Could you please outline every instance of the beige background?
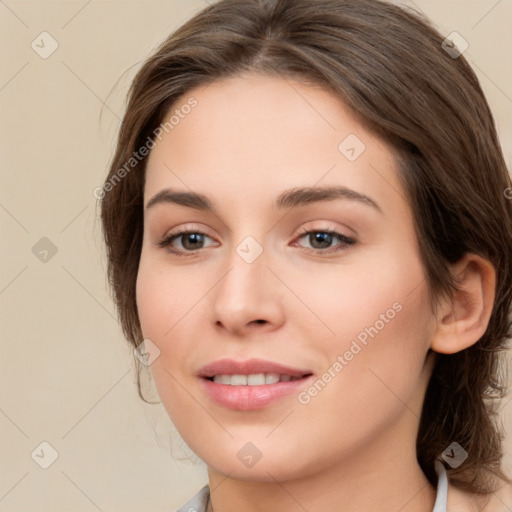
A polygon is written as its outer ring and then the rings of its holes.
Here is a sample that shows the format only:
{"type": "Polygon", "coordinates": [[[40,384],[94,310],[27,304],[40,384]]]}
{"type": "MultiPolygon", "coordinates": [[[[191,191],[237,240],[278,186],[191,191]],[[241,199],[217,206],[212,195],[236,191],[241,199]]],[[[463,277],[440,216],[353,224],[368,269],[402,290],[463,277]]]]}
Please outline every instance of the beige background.
{"type": "MultiPolygon", "coordinates": [[[[156,44],[206,4],[204,0],[144,1],[26,1],[0,0],[0,121],[1,163],[0,216],[2,265],[0,272],[0,333],[3,347],[0,362],[0,511],[126,511],[174,511],[206,482],[205,468],[188,450],[175,433],[161,405],[145,405],[137,397],[131,352],[123,340],[106,287],[103,251],[93,189],[102,184],[110,158],[128,84],[138,66],[156,44]],[[44,60],[30,45],[45,30],[59,43],[56,51],[44,60]],[[45,236],[58,248],[44,263],[31,250],[45,236]],[[50,449],[38,446],[45,440],[58,452],[58,458],[45,470],[32,459],[49,461],[50,449]]],[[[415,4],[437,23],[444,36],[455,30],[470,43],[466,55],[473,64],[493,108],[507,161],[512,162],[512,30],[512,4],[511,0],[445,1],[416,0],[415,4]]],[[[512,402],[508,396],[500,414],[508,430],[506,464],[512,471],[512,402]]]]}

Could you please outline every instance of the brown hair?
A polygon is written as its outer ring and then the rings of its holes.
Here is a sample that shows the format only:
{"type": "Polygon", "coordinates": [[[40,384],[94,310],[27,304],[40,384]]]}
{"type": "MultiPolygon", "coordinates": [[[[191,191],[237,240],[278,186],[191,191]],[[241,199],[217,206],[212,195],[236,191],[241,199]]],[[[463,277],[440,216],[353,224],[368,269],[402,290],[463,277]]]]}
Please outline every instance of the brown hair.
{"type": "Polygon", "coordinates": [[[430,483],[436,487],[435,461],[454,440],[468,452],[467,459],[456,469],[447,468],[451,482],[460,489],[483,494],[495,491],[496,476],[510,483],[501,466],[503,436],[497,423],[496,400],[503,397],[506,389],[499,358],[512,334],[510,311],[512,296],[512,202],[504,197],[511,183],[498,140],[493,117],[477,78],[462,55],[455,59],[442,46],[444,37],[420,14],[380,0],[223,0],[204,9],[165,40],[139,70],[131,87],[115,153],[101,196],[101,218],[107,250],[108,277],[125,337],[135,346],[143,340],[134,293],[142,244],[145,167],[147,158],[138,159],[128,173],[126,164],[137,150],[145,145],[176,101],[194,87],[247,71],[294,78],[324,87],[340,98],[363,124],[392,146],[400,166],[400,177],[412,211],[433,307],[441,294],[451,295],[458,285],[447,267],[469,252],[484,256],[496,267],[497,279],[495,302],[486,333],[472,346],[455,354],[438,354],[424,401],[417,439],[417,458],[430,483]],[[126,172],[119,178],[122,166],[126,172]]]}

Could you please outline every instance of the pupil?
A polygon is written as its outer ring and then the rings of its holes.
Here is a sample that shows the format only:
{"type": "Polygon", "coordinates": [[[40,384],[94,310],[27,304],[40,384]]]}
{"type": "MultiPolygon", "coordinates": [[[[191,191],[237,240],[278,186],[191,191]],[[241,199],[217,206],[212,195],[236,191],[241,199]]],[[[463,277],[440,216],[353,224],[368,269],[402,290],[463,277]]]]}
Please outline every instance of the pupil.
{"type": "Polygon", "coordinates": [[[328,233],[315,233],[311,236],[313,236],[314,243],[312,243],[312,246],[315,247],[316,241],[320,242],[321,245],[320,249],[321,248],[329,247],[332,240],[332,235],[328,233]]]}
{"type": "Polygon", "coordinates": [[[197,247],[194,247],[194,240],[197,244],[198,241],[200,244],[202,235],[197,233],[191,233],[186,236],[183,245],[186,248],[194,250],[197,247]],[[188,243],[192,240],[192,244],[188,243]],[[191,247],[189,246],[192,245],[191,247]]]}

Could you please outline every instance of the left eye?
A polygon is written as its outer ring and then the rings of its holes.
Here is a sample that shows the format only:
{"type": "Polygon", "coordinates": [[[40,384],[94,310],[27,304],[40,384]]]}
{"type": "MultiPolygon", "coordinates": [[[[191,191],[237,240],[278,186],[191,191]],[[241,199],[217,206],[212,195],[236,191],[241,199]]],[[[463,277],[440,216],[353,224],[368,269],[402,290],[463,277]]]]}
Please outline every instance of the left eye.
{"type": "Polygon", "coordinates": [[[336,250],[341,250],[347,246],[354,244],[355,240],[333,230],[316,230],[312,231],[306,231],[298,238],[301,239],[306,238],[312,246],[312,250],[318,252],[332,252],[323,250],[330,248],[333,241],[337,239],[341,242],[340,247],[336,250]]]}

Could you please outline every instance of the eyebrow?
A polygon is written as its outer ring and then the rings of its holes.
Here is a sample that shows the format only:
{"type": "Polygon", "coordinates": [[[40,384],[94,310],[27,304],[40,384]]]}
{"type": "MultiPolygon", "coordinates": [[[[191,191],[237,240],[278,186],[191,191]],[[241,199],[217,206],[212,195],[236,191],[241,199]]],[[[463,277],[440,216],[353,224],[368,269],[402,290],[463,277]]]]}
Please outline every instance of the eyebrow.
{"type": "MultiPolygon", "coordinates": [[[[337,199],[344,199],[358,202],[371,207],[382,214],[382,209],[373,199],[366,195],[343,186],[327,186],[323,187],[299,187],[287,190],[280,194],[276,201],[276,207],[279,209],[289,208],[301,206],[322,201],[331,201],[337,199]]],[[[149,200],[146,206],[146,210],[153,207],[158,204],[176,204],[204,211],[209,211],[217,215],[218,213],[211,200],[205,195],[193,192],[178,191],[167,188],[160,191],[149,200]]]]}

